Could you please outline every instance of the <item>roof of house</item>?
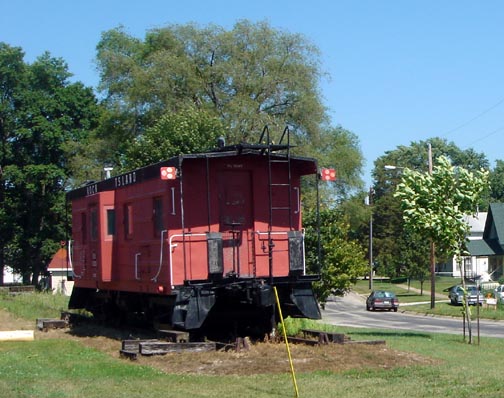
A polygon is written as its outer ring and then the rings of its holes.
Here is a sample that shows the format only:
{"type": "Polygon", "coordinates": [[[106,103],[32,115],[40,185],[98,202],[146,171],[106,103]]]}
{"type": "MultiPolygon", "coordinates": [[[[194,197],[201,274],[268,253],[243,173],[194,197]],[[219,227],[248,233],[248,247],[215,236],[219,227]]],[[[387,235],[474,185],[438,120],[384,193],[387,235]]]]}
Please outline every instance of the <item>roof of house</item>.
{"type": "Polygon", "coordinates": [[[468,224],[470,228],[471,234],[471,235],[475,235],[482,234],[484,231],[485,226],[488,212],[478,212],[476,215],[472,216],[468,216],[464,217],[465,220],[468,224]]]}
{"type": "Polygon", "coordinates": [[[65,270],[68,268],[72,268],[68,265],[67,260],[67,250],[64,248],[60,248],[54,255],[51,261],[48,266],[48,271],[55,270],[65,270]]]}
{"type": "Polygon", "coordinates": [[[467,244],[467,249],[472,256],[481,256],[504,255],[504,203],[491,203],[488,210],[482,240],[470,240],[467,244]]]}

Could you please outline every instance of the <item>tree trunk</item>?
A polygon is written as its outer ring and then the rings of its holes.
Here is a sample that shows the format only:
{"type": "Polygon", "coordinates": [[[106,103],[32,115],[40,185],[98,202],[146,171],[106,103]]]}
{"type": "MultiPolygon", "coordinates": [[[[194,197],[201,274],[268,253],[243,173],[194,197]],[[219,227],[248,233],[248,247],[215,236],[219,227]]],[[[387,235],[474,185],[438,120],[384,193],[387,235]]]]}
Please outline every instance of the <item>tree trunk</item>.
{"type": "Polygon", "coordinates": [[[468,343],[471,344],[473,343],[472,334],[471,315],[469,305],[467,301],[467,295],[465,279],[465,268],[462,261],[459,261],[459,267],[461,274],[462,285],[464,294],[463,296],[464,316],[466,322],[467,320],[468,339],[468,343]]]}

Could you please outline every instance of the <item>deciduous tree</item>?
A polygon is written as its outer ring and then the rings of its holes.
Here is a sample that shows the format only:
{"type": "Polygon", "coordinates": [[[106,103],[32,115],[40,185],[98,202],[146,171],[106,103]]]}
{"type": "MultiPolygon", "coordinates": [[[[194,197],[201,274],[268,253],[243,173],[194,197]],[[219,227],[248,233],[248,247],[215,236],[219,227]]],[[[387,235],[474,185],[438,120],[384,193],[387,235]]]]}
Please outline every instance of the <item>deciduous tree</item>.
{"type": "MultiPolygon", "coordinates": [[[[404,169],[400,183],[395,194],[400,199],[406,228],[424,239],[434,241],[437,252],[446,256],[455,256],[460,265],[461,257],[465,252],[465,243],[470,227],[464,219],[464,215],[474,215],[477,211],[481,193],[487,188],[488,172],[483,170],[473,172],[461,167],[454,167],[446,157],[442,156],[437,159],[437,164],[431,174],[417,171],[408,168],[404,169]]],[[[472,336],[470,330],[470,314],[466,307],[466,315],[469,328],[469,338],[472,343],[472,336]]]]}
{"type": "Polygon", "coordinates": [[[21,49],[0,42],[0,83],[2,87],[0,102],[0,164],[3,172],[0,177],[0,229],[0,252],[4,256],[0,261],[1,267],[6,262],[23,275],[24,282],[36,282],[40,274],[44,272],[49,259],[58,247],[61,240],[65,240],[66,219],[64,195],[71,173],[71,153],[67,149],[68,142],[77,142],[85,138],[97,124],[99,115],[98,106],[92,90],[79,83],[70,83],[67,65],[62,59],[51,57],[49,53],[44,53],[31,64],[24,63],[24,55],[21,49]]]}

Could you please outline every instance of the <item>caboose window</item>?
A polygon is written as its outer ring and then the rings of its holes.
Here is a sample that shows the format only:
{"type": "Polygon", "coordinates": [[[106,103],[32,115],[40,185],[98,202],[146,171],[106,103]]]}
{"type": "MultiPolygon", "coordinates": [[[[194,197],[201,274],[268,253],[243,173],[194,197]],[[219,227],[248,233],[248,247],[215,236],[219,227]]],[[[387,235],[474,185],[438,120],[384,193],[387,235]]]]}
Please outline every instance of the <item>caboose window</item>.
{"type": "Polygon", "coordinates": [[[107,235],[111,236],[115,235],[115,210],[113,209],[107,209],[107,235]]]}
{"type": "Polygon", "coordinates": [[[98,236],[98,224],[97,209],[95,208],[91,208],[90,213],[90,226],[91,240],[97,240],[98,236]]]}
{"type": "Polygon", "coordinates": [[[163,213],[162,198],[160,197],[156,197],[153,201],[153,214],[154,230],[155,236],[159,236],[162,230],[163,231],[164,230],[163,217],[163,213]]]}

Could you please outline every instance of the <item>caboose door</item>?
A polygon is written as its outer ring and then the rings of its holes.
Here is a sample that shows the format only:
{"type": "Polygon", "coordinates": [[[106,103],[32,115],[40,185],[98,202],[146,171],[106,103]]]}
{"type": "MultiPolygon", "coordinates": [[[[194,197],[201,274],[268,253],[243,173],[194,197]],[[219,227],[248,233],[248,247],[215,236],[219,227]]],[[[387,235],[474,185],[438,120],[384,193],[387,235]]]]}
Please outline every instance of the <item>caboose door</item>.
{"type": "Polygon", "coordinates": [[[223,257],[224,275],[229,276],[234,275],[242,277],[250,277],[254,276],[255,263],[254,261],[253,208],[252,177],[250,171],[236,170],[222,171],[218,176],[219,208],[220,231],[223,236],[223,257]]]}

